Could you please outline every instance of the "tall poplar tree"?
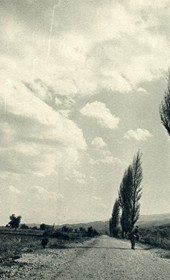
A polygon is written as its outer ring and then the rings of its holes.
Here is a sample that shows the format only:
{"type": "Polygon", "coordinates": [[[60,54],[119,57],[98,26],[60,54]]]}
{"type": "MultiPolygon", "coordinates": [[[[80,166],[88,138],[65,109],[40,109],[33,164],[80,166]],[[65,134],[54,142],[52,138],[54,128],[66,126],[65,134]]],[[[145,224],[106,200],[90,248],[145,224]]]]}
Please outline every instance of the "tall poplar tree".
{"type": "Polygon", "coordinates": [[[139,217],[140,209],[140,205],[139,201],[141,197],[142,193],[141,183],[143,178],[142,166],[141,159],[141,154],[139,151],[136,156],[134,158],[132,163],[127,169],[124,174],[120,187],[119,196],[119,201],[122,211],[121,220],[122,232],[122,236],[127,233],[132,231],[133,228],[139,217]]]}
{"type": "Polygon", "coordinates": [[[114,237],[117,237],[118,235],[119,230],[119,226],[120,216],[119,218],[120,206],[119,201],[120,200],[116,199],[113,207],[112,216],[110,220],[110,235],[114,237]]]}
{"type": "Polygon", "coordinates": [[[132,192],[131,205],[132,209],[131,218],[131,226],[132,230],[139,217],[140,211],[140,205],[139,201],[142,195],[142,189],[141,184],[143,177],[142,164],[141,160],[141,156],[142,156],[140,152],[139,151],[135,157],[134,157],[132,165],[132,192]]]}
{"type": "Polygon", "coordinates": [[[119,202],[122,210],[121,221],[122,233],[122,237],[124,237],[124,233],[125,234],[131,230],[131,214],[132,206],[131,202],[132,194],[132,168],[130,165],[125,172],[120,186],[119,197],[119,202]]]}
{"type": "Polygon", "coordinates": [[[167,75],[167,89],[165,91],[164,99],[163,99],[161,104],[160,107],[160,113],[161,121],[168,133],[170,136],[170,69],[167,75]]]}

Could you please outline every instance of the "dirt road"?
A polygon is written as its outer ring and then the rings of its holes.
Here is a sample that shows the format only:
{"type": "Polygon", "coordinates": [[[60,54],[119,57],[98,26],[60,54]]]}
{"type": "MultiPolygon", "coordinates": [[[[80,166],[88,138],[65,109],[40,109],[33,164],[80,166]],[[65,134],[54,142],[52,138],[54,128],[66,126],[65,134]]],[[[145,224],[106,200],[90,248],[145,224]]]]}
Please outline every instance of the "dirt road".
{"type": "Polygon", "coordinates": [[[130,249],[130,245],[128,241],[123,241],[114,239],[107,236],[101,236],[99,238],[76,244],[72,247],[64,249],[50,249],[52,248],[41,249],[33,253],[24,254],[22,258],[18,260],[17,264],[13,265],[10,267],[4,267],[4,273],[1,274],[0,278],[5,279],[13,279],[17,280],[22,279],[28,280],[32,279],[36,280],[43,279],[49,279],[53,280],[57,279],[62,280],[89,280],[93,279],[98,280],[130,280],[135,279],[170,280],[170,260],[161,258],[154,250],[148,250],[145,248],[138,246],[135,251],[130,249]]]}

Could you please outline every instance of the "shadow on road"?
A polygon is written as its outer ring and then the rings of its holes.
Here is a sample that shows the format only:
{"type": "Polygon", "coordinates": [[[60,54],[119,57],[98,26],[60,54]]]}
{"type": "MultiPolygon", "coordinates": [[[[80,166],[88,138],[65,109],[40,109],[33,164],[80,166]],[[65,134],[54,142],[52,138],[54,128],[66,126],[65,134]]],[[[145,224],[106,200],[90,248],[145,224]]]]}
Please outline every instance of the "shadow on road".
{"type": "MultiPolygon", "coordinates": [[[[55,246],[50,246],[51,249],[64,249],[62,250],[67,249],[91,249],[89,248],[94,249],[107,249],[111,250],[109,249],[114,250],[131,250],[131,248],[115,247],[106,247],[102,246],[102,247],[97,246],[99,247],[95,246],[79,246],[73,247],[75,246],[69,247],[71,246],[66,247],[68,246],[60,247],[58,245],[58,247],[54,245],[55,246]]],[[[145,250],[142,248],[137,248],[134,250],[145,250]]]]}

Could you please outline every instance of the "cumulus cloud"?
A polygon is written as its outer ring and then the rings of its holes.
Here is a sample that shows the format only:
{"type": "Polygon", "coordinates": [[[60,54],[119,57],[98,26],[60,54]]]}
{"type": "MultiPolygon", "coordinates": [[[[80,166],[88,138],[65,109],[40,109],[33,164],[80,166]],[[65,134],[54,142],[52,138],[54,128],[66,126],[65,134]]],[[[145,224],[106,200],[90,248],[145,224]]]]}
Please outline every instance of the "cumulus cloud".
{"type": "Polygon", "coordinates": [[[84,138],[82,130],[72,121],[68,119],[65,115],[60,113],[55,110],[27,87],[24,86],[22,82],[11,81],[7,83],[5,81],[1,83],[1,94],[0,98],[1,118],[0,128],[1,142],[2,150],[1,148],[0,169],[1,169],[13,172],[26,173],[31,173],[40,176],[46,176],[54,172],[58,166],[62,166],[66,169],[70,169],[78,159],[80,152],[86,149],[86,142],[84,138]]]}
{"type": "Polygon", "coordinates": [[[86,182],[86,177],[85,173],[83,173],[80,171],[76,169],[72,169],[70,173],[66,175],[68,176],[64,178],[66,179],[64,180],[68,181],[73,180],[80,184],[83,184],[83,186],[86,182]]]}
{"type": "Polygon", "coordinates": [[[167,69],[169,62],[169,43],[168,38],[162,34],[161,30],[168,33],[165,23],[168,18],[169,6],[168,1],[156,1],[152,4],[141,1],[138,4],[133,1],[122,1],[122,3],[106,1],[103,3],[96,1],[89,2],[77,1],[76,6],[72,0],[66,6],[62,0],[55,9],[54,17],[52,17],[53,7],[48,3],[43,2],[42,9],[37,6],[37,2],[18,4],[16,0],[12,5],[13,9],[7,9],[7,5],[2,2],[1,15],[1,40],[5,47],[8,44],[9,48],[3,47],[3,57],[0,57],[2,68],[7,77],[12,76],[16,78],[24,77],[30,79],[30,77],[40,82],[31,86],[33,91],[41,98],[46,101],[51,95],[40,81],[44,81],[54,89],[54,95],[68,96],[87,95],[95,94],[102,89],[123,92],[128,92],[137,87],[142,81],[150,81],[161,76],[163,70],[167,69]],[[34,21],[30,23],[30,16],[36,15],[34,21]],[[48,31],[51,23],[51,33],[48,31]],[[16,12],[21,10],[25,11],[22,13],[16,12]],[[144,13],[149,9],[150,13],[144,13]],[[20,9],[17,8],[19,4],[20,9]]]}
{"type": "Polygon", "coordinates": [[[92,148],[91,153],[90,164],[94,165],[98,165],[102,164],[106,165],[115,164],[121,164],[121,161],[117,158],[113,157],[113,156],[111,152],[108,148],[107,144],[105,143],[101,137],[97,137],[95,138],[94,138],[91,144],[92,144],[93,150],[92,148]]]}
{"type": "Polygon", "coordinates": [[[111,129],[116,129],[118,126],[119,122],[119,118],[112,115],[110,111],[103,102],[96,101],[92,103],[87,103],[80,111],[82,115],[96,119],[97,123],[99,124],[103,127],[111,129]]]}
{"type": "Polygon", "coordinates": [[[108,146],[107,145],[101,137],[97,137],[93,139],[91,143],[92,145],[93,146],[97,149],[103,148],[108,146]]]}
{"type": "Polygon", "coordinates": [[[148,130],[144,129],[142,129],[138,128],[136,131],[132,130],[127,131],[125,135],[124,136],[125,138],[130,139],[134,139],[138,141],[146,141],[147,139],[152,137],[152,135],[148,130]]]}
{"type": "Polygon", "coordinates": [[[144,94],[148,94],[147,93],[146,89],[145,89],[141,87],[140,86],[137,90],[137,92],[144,94]]]}

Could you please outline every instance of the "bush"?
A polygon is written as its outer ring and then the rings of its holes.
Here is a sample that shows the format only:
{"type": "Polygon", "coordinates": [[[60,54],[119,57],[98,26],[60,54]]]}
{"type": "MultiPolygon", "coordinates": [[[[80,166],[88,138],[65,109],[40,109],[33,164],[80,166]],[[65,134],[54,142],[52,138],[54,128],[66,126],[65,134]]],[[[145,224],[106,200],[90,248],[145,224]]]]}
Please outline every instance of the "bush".
{"type": "Polygon", "coordinates": [[[144,228],[140,230],[140,241],[143,243],[145,243],[155,247],[159,247],[165,249],[170,249],[170,227],[167,226],[161,227],[144,228]]]}

